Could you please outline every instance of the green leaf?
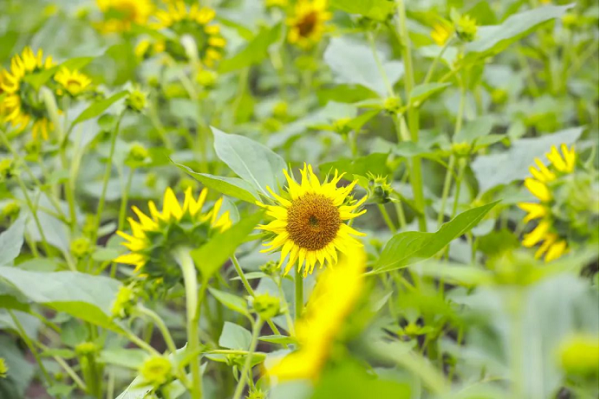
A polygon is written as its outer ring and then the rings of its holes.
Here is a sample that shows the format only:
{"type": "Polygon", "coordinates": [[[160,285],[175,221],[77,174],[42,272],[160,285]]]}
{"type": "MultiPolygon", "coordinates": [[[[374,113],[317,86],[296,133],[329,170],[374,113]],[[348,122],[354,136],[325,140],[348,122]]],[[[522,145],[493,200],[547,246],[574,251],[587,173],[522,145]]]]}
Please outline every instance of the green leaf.
{"type": "Polygon", "coordinates": [[[62,311],[80,319],[111,330],[118,331],[119,327],[110,319],[112,303],[121,284],[116,280],[102,276],[97,276],[75,272],[65,271],[47,273],[21,270],[15,267],[0,266],[0,277],[10,283],[30,300],[36,303],[42,304],[58,311],[62,311]]]}
{"type": "Polygon", "coordinates": [[[219,346],[230,349],[241,350],[248,350],[250,347],[252,336],[251,332],[246,329],[240,325],[228,322],[225,322],[221,335],[219,339],[219,346]]]}
{"type": "Polygon", "coordinates": [[[106,99],[92,103],[91,105],[79,114],[79,116],[73,121],[72,126],[89,119],[96,117],[100,115],[105,111],[113,104],[117,101],[125,97],[128,93],[128,91],[122,91],[117,93],[106,99]]]}
{"type": "Polygon", "coordinates": [[[253,186],[244,180],[237,178],[216,176],[204,173],[196,172],[184,165],[171,161],[179,168],[193,177],[207,187],[223,194],[229,196],[254,204],[260,198],[253,186]]]}
{"type": "Polygon", "coordinates": [[[511,44],[519,40],[530,33],[542,23],[561,17],[566,11],[574,6],[574,4],[561,6],[550,5],[530,10],[510,16],[501,25],[485,26],[478,28],[478,36],[476,40],[466,45],[465,49],[466,51],[465,61],[470,61],[478,58],[491,56],[504,50],[511,44]]]}
{"type": "Polygon", "coordinates": [[[297,344],[297,341],[293,338],[288,336],[280,335],[272,335],[268,336],[262,336],[258,338],[261,341],[277,344],[281,345],[296,344],[297,344]]]}
{"type": "Polygon", "coordinates": [[[249,316],[247,302],[242,298],[229,293],[217,290],[213,288],[209,287],[208,289],[215,298],[221,303],[228,308],[236,312],[240,313],[244,315],[249,316]]]}
{"type": "Polygon", "coordinates": [[[246,47],[232,57],[224,60],[219,64],[219,73],[226,73],[238,70],[261,62],[267,57],[269,46],[279,39],[281,31],[281,27],[279,24],[269,28],[265,26],[261,26],[258,34],[253,39],[249,41],[246,47]]]}
{"type": "Polygon", "coordinates": [[[278,177],[282,177],[282,171],[286,168],[286,164],[282,158],[267,147],[246,137],[232,134],[227,134],[211,126],[214,136],[214,146],[218,157],[224,162],[239,176],[244,180],[249,183],[266,196],[270,196],[266,189],[267,185],[276,192],[278,188],[278,177]]]}
{"type": "Polygon", "coordinates": [[[354,159],[342,158],[332,162],[322,163],[319,167],[319,169],[323,175],[332,172],[337,169],[341,173],[347,173],[352,175],[367,176],[368,173],[385,176],[391,173],[386,164],[389,155],[382,153],[373,153],[366,156],[358,157],[354,159]]]}
{"type": "Polygon", "coordinates": [[[244,242],[248,235],[252,232],[263,217],[263,212],[258,212],[250,216],[246,217],[222,233],[217,235],[212,238],[203,246],[194,250],[190,253],[201,273],[202,278],[205,282],[209,280],[216,271],[232,256],[239,245],[244,242]]]}
{"type": "Polygon", "coordinates": [[[102,363],[111,364],[133,369],[138,369],[148,355],[143,349],[129,349],[117,347],[103,350],[100,352],[98,360],[102,363]]]}
{"type": "MultiPolygon", "coordinates": [[[[387,97],[388,93],[388,89],[385,81],[378,71],[378,67],[371,48],[365,44],[343,37],[332,38],[324,54],[324,60],[329,66],[333,73],[337,83],[348,83],[361,85],[373,91],[383,97],[387,97]]],[[[399,80],[403,74],[404,70],[403,63],[396,61],[386,61],[383,53],[377,51],[378,57],[387,76],[390,85],[394,85],[399,80]]]]}
{"type": "Polygon", "coordinates": [[[491,131],[494,125],[494,118],[490,115],[486,115],[477,118],[467,123],[464,128],[459,131],[456,135],[453,140],[456,143],[473,143],[478,139],[482,137],[487,136],[491,131]]]}
{"type": "Polygon", "coordinates": [[[0,264],[4,265],[13,263],[12,262],[16,259],[20,252],[23,242],[25,225],[24,220],[22,217],[16,220],[8,229],[0,234],[0,264]]]}
{"type": "Polygon", "coordinates": [[[393,13],[396,4],[392,1],[386,0],[332,0],[330,3],[331,7],[336,8],[351,14],[359,14],[372,19],[383,22],[393,13]]]}
{"type": "Polygon", "coordinates": [[[374,269],[371,273],[380,273],[406,267],[421,260],[426,259],[434,255],[456,238],[467,232],[481,220],[498,202],[494,202],[489,204],[469,210],[464,212],[445,224],[436,233],[410,232],[404,232],[394,235],[386,244],[374,269]]]}
{"type": "Polygon", "coordinates": [[[95,59],[95,57],[77,57],[68,60],[63,63],[30,75],[26,75],[23,79],[29,83],[37,90],[42,86],[60,69],[64,67],[70,70],[77,70],[82,68],[95,59]]]}
{"type": "Polygon", "coordinates": [[[583,131],[583,127],[577,127],[564,130],[553,134],[545,135],[539,137],[522,139],[514,141],[512,146],[509,150],[498,153],[480,156],[476,158],[471,167],[479,184],[479,189],[481,193],[500,185],[508,184],[516,180],[522,180],[529,175],[529,168],[533,163],[535,158],[539,158],[543,163],[548,164],[548,161],[544,155],[549,151],[553,145],[559,146],[563,143],[570,145],[576,141],[583,131]]]}
{"type": "Polygon", "coordinates": [[[457,264],[433,260],[428,260],[414,267],[418,274],[431,277],[435,277],[451,284],[469,287],[485,284],[491,282],[493,278],[492,274],[487,270],[478,267],[474,265],[469,265],[457,264]]]}
{"type": "Polygon", "coordinates": [[[434,95],[442,91],[451,84],[449,83],[426,83],[415,86],[410,93],[410,101],[411,105],[417,107],[421,105],[425,100],[434,95]]]}

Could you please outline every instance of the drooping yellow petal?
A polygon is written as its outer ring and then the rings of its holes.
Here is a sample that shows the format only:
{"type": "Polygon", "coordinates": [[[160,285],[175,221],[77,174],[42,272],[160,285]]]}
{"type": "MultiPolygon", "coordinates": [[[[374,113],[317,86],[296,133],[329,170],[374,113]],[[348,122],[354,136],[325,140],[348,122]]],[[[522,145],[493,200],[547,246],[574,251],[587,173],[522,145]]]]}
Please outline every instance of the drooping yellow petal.
{"type": "Polygon", "coordinates": [[[526,178],[525,181],[525,187],[535,196],[542,202],[547,202],[552,199],[552,195],[550,191],[546,185],[538,180],[530,178],[526,178]]]}
{"type": "Polygon", "coordinates": [[[548,208],[542,204],[536,203],[518,203],[518,207],[528,213],[524,219],[525,223],[535,219],[545,217],[548,213],[548,208]]]}
{"type": "Polygon", "coordinates": [[[535,245],[545,237],[548,232],[550,228],[550,223],[543,219],[533,231],[525,235],[523,239],[522,244],[526,247],[531,247],[535,245]]]}

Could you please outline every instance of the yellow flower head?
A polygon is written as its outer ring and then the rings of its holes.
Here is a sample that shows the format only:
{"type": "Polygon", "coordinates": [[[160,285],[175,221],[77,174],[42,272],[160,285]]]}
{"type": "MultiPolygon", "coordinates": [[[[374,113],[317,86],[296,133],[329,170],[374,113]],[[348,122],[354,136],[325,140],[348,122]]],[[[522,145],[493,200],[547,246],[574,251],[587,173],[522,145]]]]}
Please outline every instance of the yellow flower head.
{"type": "Polygon", "coordinates": [[[104,21],[98,24],[97,27],[101,32],[106,33],[120,32],[129,31],[133,24],[142,25],[146,23],[154,8],[151,0],[96,0],[98,6],[104,15],[104,21]]]}
{"type": "Polygon", "coordinates": [[[58,71],[54,77],[54,79],[60,86],[57,91],[58,96],[66,93],[73,97],[77,96],[84,92],[89,87],[92,82],[90,78],[76,70],[72,71],[63,67],[58,71]]]}
{"type": "Polygon", "coordinates": [[[5,95],[0,108],[3,114],[3,122],[10,122],[13,127],[19,130],[24,130],[31,121],[34,140],[40,134],[44,139],[48,139],[48,131],[52,130],[52,125],[47,114],[46,108],[37,91],[23,78],[53,67],[52,57],[48,57],[44,60],[41,48],[35,54],[30,47],[26,47],[21,54],[17,54],[11,59],[10,68],[1,72],[3,76],[0,82],[0,86],[5,95]]]}
{"type": "MultiPolygon", "coordinates": [[[[193,37],[198,48],[198,54],[203,64],[209,67],[213,67],[216,62],[222,59],[224,50],[227,43],[225,38],[220,34],[220,25],[213,22],[216,15],[215,9],[207,7],[202,7],[195,3],[189,7],[181,0],[168,1],[167,9],[158,10],[154,15],[155,20],[150,26],[156,30],[167,29],[172,30],[180,36],[186,34],[193,37]]],[[[185,51],[179,42],[172,42],[167,48],[176,58],[185,57],[185,51]]]]}
{"type": "Polygon", "coordinates": [[[340,260],[336,266],[328,269],[320,276],[308,302],[305,312],[295,327],[296,338],[299,344],[299,350],[284,357],[267,371],[268,375],[276,377],[281,381],[299,379],[305,379],[316,380],[330,355],[335,339],[339,336],[345,321],[354,308],[356,303],[360,296],[364,285],[364,272],[366,264],[366,255],[362,247],[352,247],[340,260]]]}
{"type": "Polygon", "coordinates": [[[312,167],[305,164],[301,172],[302,180],[299,184],[284,170],[288,185],[286,198],[275,194],[268,186],[267,188],[279,205],[274,206],[259,204],[267,209],[267,215],[275,219],[268,224],[259,226],[259,228],[275,234],[272,241],[263,245],[270,247],[262,252],[272,251],[281,248],[280,268],[289,254],[289,258],[285,270],[287,274],[297,261],[299,271],[305,263],[304,275],[311,273],[318,261],[321,267],[325,263],[332,265],[337,264],[337,251],[346,252],[354,247],[361,246],[360,242],[351,236],[363,235],[343,222],[361,216],[366,210],[355,212],[366,201],[366,197],[357,202],[348,197],[357,182],[357,180],[344,187],[336,187],[343,176],[336,171],[332,180],[320,183],[318,178],[313,172],[312,167]]]}
{"type": "Polygon", "coordinates": [[[231,226],[231,222],[228,211],[219,214],[223,199],[219,199],[208,212],[201,212],[208,192],[206,188],[202,190],[197,200],[193,197],[191,187],[186,190],[183,206],[179,203],[172,189],[167,187],[164,195],[163,209],[160,213],[153,201],[149,201],[148,205],[150,216],[145,215],[138,207],[131,207],[138,217],[139,221],[128,218],[132,232],[132,236],[120,230],[116,232],[127,241],[123,245],[131,251],[116,258],[115,262],[133,265],[136,272],[142,270],[145,275],[151,278],[162,278],[169,285],[178,281],[181,277],[179,268],[173,267],[176,262],[171,254],[171,250],[183,246],[191,248],[197,248],[205,243],[210,237],[227,229],[231,226]]]}
{"type": "Polygon", "coordinates": [[[573,173],[575,166],[576,157],[574,148],[569,149],[566,144],[561,144],[562,155],[554,145],[546,155],[551,167],[546,166],[539,158],[534,158],[535,166],[531,166],[529,170],[533,177],[525,179],[525,187],[541,202],[537,203],[519,203],[518,206],[527,213],[524,219],[525,223],[537,219],[541,219],[538,225],[529,233],[525,235],[522,242],[525,247],[532,247],[542,242],[536,253],[536,258],[540,258],[545,255],[545,261],[549,262],[563,255],[567,250],[567,242],[553,231],[553,218],[551,210],[553,205],[554,199],[551,187],[553,183],[562,175],[573,173]]]}
{"type": "Polygon", "coordinates": [[[446,20],[442,20],[442,21],[436,24],[431,32],[431,36],[435,43],[439,46],[444,46],[454,33],[454,29],[452,25],[448,22],[446,20]]]}
{"type": "Polygon", "coordinates": [[[308,49],[319,42],[326,30],[326,22],[331,19],[332,15],[327,9],[327,0],[299,0],[296,4],[293,16],[286,21],[289,27],[288,41],[304,49],[308,49]]]}

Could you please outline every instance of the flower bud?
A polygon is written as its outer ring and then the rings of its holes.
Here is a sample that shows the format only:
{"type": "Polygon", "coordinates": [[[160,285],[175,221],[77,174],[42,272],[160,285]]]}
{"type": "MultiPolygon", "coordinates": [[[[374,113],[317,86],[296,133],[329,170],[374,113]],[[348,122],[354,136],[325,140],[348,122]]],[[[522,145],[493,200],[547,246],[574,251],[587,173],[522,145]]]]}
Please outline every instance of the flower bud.
{"type": "Polygon", "coordinates": [[[145,146],[139,143],[133,143],[130,148],[127,157],[127,161],[135,163],[143,163],[149,156],[148,151],[145,146]]]}
{"type": "Polygon", "coordinates": [[[395,96],[391,96],[393,97],[388,97],[384,102],[384,107],[385,111],[389,114],[395,115],[396,114],[400,111],[400,99],[395,96]]]}
{"type": "Polygon", "coordinates": [[[253,308],[256,313],[264,320],[268,320],[275,316],[279,313],[280,309],[280,301],[278,297],[274,297],[267,293],[254,297],[253,302],[253,308]]]}
{"type": "Polygon", "coordinates": [[[286,116],[287,118],[288,112],[288,103],[284,101],[279,101],[273,108],[272,113],[273,111],[273,116],[279,119],[285,119],[286,116]]]}
{"type": "Polygon", "coordinates": [[[266,398],[266,394],[258,388],[256,387],[255,387],[251,389],[246,397],[246,399],[264,399],[266,398]]]}
{"type": "Polygon", "coordinates": [[[134,288],[131,286],[121,286],[112,305],[111,311],[113,318],[125,318],[131,314],[132,308],[136,305],[137,301],[137,295],[134,288]]]}
{"type": "Polygon", "coordinates": [[[564,340],[560,347],[560,364],[567,374],[586,376],[598,375],[599,367],[599,360],[598,356],[599,350],[599,343],[598,338],[590,335],[584,335],[583,334],[573,336],[564,340]]]}
{"type": "Polygon", "coordinates": [[[139,372],[145,383],[153,386],[157,388],[164,385],[172,379],[172,372],[173,368],[170,360],[163,356],[154,356],[147,359],[142,365],[139,370],[139,372]]]}
{"type": "Polygon", "coordinates": [[[19,213],[21,208],[19,203],[15,201],[10,201],[12,202],[7,203],[2,210],[1,215],[6,218],[15,218],[17,217],[19,213]]]}
{"type": "Polygon", "coordinates": [[[351,118],[341,118],[333,122],[333,127],[336,132],[343,135],[347,134],[352,130],[349,124],[351,120],[351,118]]]}
{"type": "Polygon", "coordinates": [[[468,15],[461,15],[458,19],[454,21],[455,25],[455,29],[458,36],[461,40],[465,42],[469,42],[474,41],[476,37],[478,29],[477,25],[476,20],[468,15]]]}
{"type": "Polygon", "coordinates": [[[92,250],[91,245],[88,239],[84,237],[80,237],[71,241],[70,248],[72,254],[77,258],[82,258],[89,254],[92,250]]]}
{"type": "Polygon", "coordinates": [[[144,92],[138,89],[132,89],[127,97],[125,102],[128,109],[137,112],[142,112],[146,108],[147,104],[147,93],[144,92]]]}
{"type": "Polygon", "coordinates": [[[0,182],[8,180],[8,179],[14,175],[14,165],[12,160],[7,158],[0,161],[0,182]]]}
{"type": "Polygon", "coordinates": [[[93,342],[82,342],[75,347],[75,351],[78,356],[85,356],[92,355],[98,352],[100,350],[99,349],[98,345],[93,342]]]}
{"type": "Polygon", "coordinates": [[[8,366],[6,364],[5,359],[0,357],[0,378],[6,378],[9,369],[8,366]]]}
{"type": "Polygon", "coordinates": [[[390,202],[393,189],[387,181],[387,177],[377,176],[369,173],[369,185],[371,189],[372,196],[372,200],[377,203],[382,204],[390,202]]]}
{"type": "Polygon", "coordinates": [[[213,71],[205,69],[202,69],[197,73],[196,78],[197,83],[203,87],[208,88],[210,88],[214,86],[216,82],[217,78],[217,73],[213,71]]]}

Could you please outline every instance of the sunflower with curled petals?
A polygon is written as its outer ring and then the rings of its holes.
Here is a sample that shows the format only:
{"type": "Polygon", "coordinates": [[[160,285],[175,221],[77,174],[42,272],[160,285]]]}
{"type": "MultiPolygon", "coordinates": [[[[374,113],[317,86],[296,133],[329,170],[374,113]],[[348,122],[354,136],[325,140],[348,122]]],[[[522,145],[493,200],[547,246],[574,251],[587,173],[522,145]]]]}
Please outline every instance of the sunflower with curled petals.
{"type": "Polygon", "coordinates": [[[15,55],[11,60],[9,69],[2,71],[2,78],[0,82],[0,87],[5,96],[0,107],[3,113],[3,122],[9,122],[16,129],[22,131],[32,123],[32,133],[35,140],[40,134],[44,139],[48,139],[48,132],[53,129],[44,103],[39,97],[38,91],[26,81],[26,77],[44,70],[50,69],[53,65],[52,57],[48,56],[44,59],[41,48],[35,54],[30,47],[26,47],[21,54],[15,55]]]}
{"type": "MultiPolygon", "coordinates": [[[[153,16],[154,21],[150,25],[153,29],[158,30],[168,29],[176,33],[178,36],[189,35],[194,38],[197,46],[198,54],[203,64],[208,67],[213,67],[217,61],[222,59],[225,47],[227,43],[225,38],[220,34],[220,25],[214,22],[216,14],[214,9],[207,7],[202,7],[197,4],[194,4],[188,7],[184,1],[177,0],[167,2],[167,8],[158,10],[153,16]]],[[[174,41],[168,40],[165,44],[165,51],[172,55],[177,59],[185,59],[186,55],[185,50],[179,41],[174,41]]]]}
{"type": "Polygon", "coordinates": [[[268,187],[267,188],[278,204],[272,205],[258,204],[267,209],[267,215],[275,219],[268,224],[258,226],[271,234],[273,240],[262,245],[269,247],[262,252],[281,250],[280,268],[289,256],[285,269],[286,275],[297,262],[298,272],[304,267],[304,277],[311,273],[318,261],[321,267],[325,264],[332,265],[336,264],[338,259],[338,251],[346,253],[350,248],[363,245],[354,236],[364,236],[344,222],[364,214],[366,210],[358,210],[366,200],[366,196],[358,201],[349,196],[358,181],[354,181],[345,187],[337,187],[344,174],[339,174],[336,170],[333,179],[321,183],[309,164],[300,171],[302,178],[300,184],[284,170],[288,185],[286,194],[279,196],[268,187]]]}
{"type": "Polygon", "coordinates": [[[167,188],[164,195],[162,212],[159,212],[154,202],[149,200],[148,206],[150,215],[146,215],[137,207],[131,207],[139,219],[127,218],[133,234],[129,235],[121,230],[116,233],[127,241],[122,244],[131,251],[118,257],[113,261],[135,266],[135,272],[141,272],[149,278],[157,279],[162,278],[168,287],[181,279],[181,269],[173,266],[176,262],[171,250],[180,247],[197,248],[207,242],[213,235],[221,233],[230,227],[232,223],[228,211],[220,213],[223,197],[216,201],[212,208],[206,212],[202,211],[208,193],[207,189],[203,189],[198,198],[194,199],[191,187],[186,190],[183,205],[180,204],[171,188],[167,188]]]}
{"type": "Polygon", "coordinates": [[[328,4],[326,0],[301,0],[296,3],[293,16],[287,19],[287,24],[289,27],[288,37],[288,42],[297,46],[303,49],[308,49],[312,47],[320,41],[327,29],[326,22],[332,18],[332,14],[327,11],[328,4]]]}
{"type": "Polygon", "coordinates": [[[59,96],[64,95],[68,95],[71,97],[77,97],[86,91],[90,86],[92,82],[90,78],[84,74],[76,70],[71,70],[63,67],[55,74],[54,79],[58,84],[57,90],[56,91],[59,96]]]}
{"type": "Polygon", "coordinates": [[[552,147],[550,152],[545,155],[550,163],[549,168],[540,158],[534,158],[535,166],[531,166],[529,170],[533,177],[525,178],[525,186],[540,202],[527,202],[519,203],[518,206],[527,213],[524,219],[525,223],[538,219],[540,220],[536,227],[529,233],[524,236],[522,243],[525,247],[533,247],[542,242],[535,254],[536,259],[543,257],[547,263],[563,255],[567,250],[568,245],[566,240],[557,230],[557,216],[552,212],[555,205],[555,197],[552,191],[556,191],[565,184],[564,180],[575,171],[576,155],[574,148],[569,149],[566,144],[561,144],[561,153],[556,146],[552,147]]]}
{"type": "Polygon", "coordinates": [[[151,0],[96,0],[98,7],[103,14],[104,20],[96,25],[97,29],[103,33],[125,32],[130,30],[134,24],[140,25],[144,25],[147,21],[153,10],[154,6],[151,0]]]}

